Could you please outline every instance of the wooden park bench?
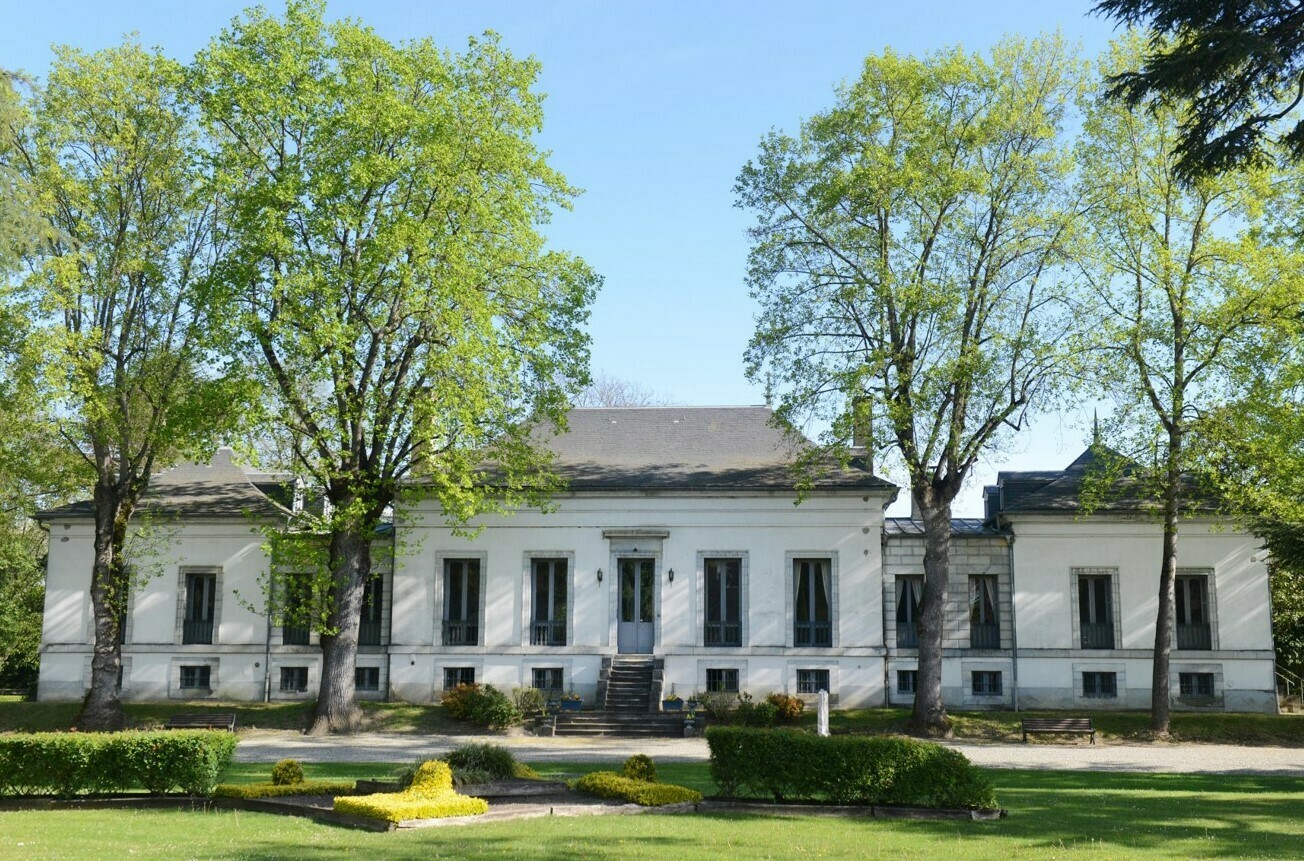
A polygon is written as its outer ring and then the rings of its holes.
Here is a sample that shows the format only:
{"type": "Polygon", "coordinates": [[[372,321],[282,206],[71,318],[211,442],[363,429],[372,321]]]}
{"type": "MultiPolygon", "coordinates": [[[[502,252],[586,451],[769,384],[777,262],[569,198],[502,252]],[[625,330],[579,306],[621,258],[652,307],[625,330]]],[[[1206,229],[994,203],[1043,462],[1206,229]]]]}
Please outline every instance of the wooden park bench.
{"type": "Polygon", "coordinates": [[[1023,742],[1027,743],[1028,734],[1089,734],[1091,743],[1095,743],[1095,731],[1091,718],[1024,718],[1022,722],[1023,742]]]}
{"type": "Polygon", "coordinates": [[[236,715],[232,713],[193,713],[191,714],[175,714],[169,717],[165,725],[165,729],[218,729],[235,732],[236,715]]]}

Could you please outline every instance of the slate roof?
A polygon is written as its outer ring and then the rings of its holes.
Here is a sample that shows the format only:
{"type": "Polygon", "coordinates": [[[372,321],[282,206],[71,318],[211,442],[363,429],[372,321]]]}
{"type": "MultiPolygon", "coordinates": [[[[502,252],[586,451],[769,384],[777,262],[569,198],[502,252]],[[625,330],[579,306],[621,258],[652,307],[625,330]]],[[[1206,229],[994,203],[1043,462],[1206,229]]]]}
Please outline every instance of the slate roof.
{"type": "MultiPolygon", "coordinates": [[[[791,468],[794,457],[810,442],[798,436],[787,435],[770,424],[773,414],[768,407],[645,407],[637,408],[581,408],[570,411],[566,433],[539,438],[555,455],[554,467],[574,490],[791,490],[796,483],[791,468]]],[[[862,468],[832,466],[815,479],[816,489],[892,490],[895,486],[862,468]]]]}
{"type": "MultiPolygon", "coordinates": [[[[994,537],[1002,534],[993,524],[980,518],[951,518],[951,535],[956,536],[977,536],[994,537]]],[[[890,536],[924,536],[924,521],[905,517],[885,517],[885,533],[890,536]]]]}
{"type": "MultiPolygon", "coordinates": [[[[1132,513],[1153,512],[1159,503],[1135,477],[1133,468],[1125,457],[1099,443],[1093,443],[1067,467],[1062,471],[1000,472],[997,479],[998,505],[996,514],[1073,514],[1079,511],[1085,482],[1092,470],[1111,470],[1118,474],[1108,491],[1101,494],[1093,510],[1104,513],[1132,513]]],[[[1202,498],[1193,486],[1187,494],[1186,508],[1191,509],[1214,510],[1212,499],[1202,498]]]]}
{"type": "MultiPolygon", "coordinates": [[[[216,518],[236,518],[248,516],[278,517],[287,515],[288,511],[275,503],[250,480],[251,476],[234,463],[232,450],[224,447],[217,450],[209,464],[184,463],[153,476],[137,510],[141,512],[177,516],[216,518]]],[[[38,513],[37,520],[48,520],[93,517],[93,508],[91,500],[83,500],[38,513]]],[[[253,474],[257,477],[268,478],[267,474],[253,474]]]]}
{"type": "MultiPolygon", "coordinates": [[[[565,434],[542,434],[537,438],[556,454],[555,467],[573,490],[792,490],[796,482],[790,464],[808,440],[787,435],[770,425],[773,411],[764,407],[660,407],[652,408],[593,408],[572,410],[565,434]]],[[[154,476],[138,510],[176,516],[219,518],[254,516],[286,516],[293,497],[290,474],[246,471],[234,463],[230,448],[218,449],[210,464],[183,464],[154,476]]],[[[815,480],[816,489],[892,490],[896,487],[862,468],[830,468],[815,480]]],[[[84,500],[39,513],[38,520],[93,517],[92,502],[84,500]]]]}

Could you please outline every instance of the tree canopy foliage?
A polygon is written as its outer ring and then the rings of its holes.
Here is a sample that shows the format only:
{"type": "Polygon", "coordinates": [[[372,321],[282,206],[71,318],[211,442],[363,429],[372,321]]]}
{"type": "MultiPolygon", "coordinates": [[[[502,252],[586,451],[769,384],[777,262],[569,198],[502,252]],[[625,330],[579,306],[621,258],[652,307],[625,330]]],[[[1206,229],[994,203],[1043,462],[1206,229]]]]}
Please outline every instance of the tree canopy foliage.
{"type": "Polygon", "coordinates": [[[197,129],[181,101],[184,70],[178,63],[130,43],[93,54],[59,48],[46,83],[26,105],[31,120],[15,141],[13,165],[28,188],[35,190],[33,212],[50,230],[42,243],[27,250],[27,275],[7,286],[4,298],[8,314],[26,321],[21,339],[12,344],[9,387],[29,412],[26,422],[80,461],[84,485],[94,498],[95,544],[91,586],[96,635],[91,688],[80,722],[86,728],[120,727],[123,717],[115,692],[120,664],[118,628],[131,574],[123,550],[128,528],[151,474],[214,438],[238,398],[239,386],[222,373],[206,335],[216,327],[204,276],[213,258],[210,232],[214,207],[200,196],[197,129]]]}
{"type": "Polygon", "coordinates": [[[545,458],[530,441],[531,428],[542,419],[563,424],[567,402],[587,379],[587,336],[582,329],[598,281],[580,259],[546,249],[540,226],[576,194],[532,141],[542,122],[542,97],[533,90],[539,64],[512,57],[493,35],[471,40],[464,54],[445,52],[426,39],[394,44],[354,21],[325,22],[320,2],[290,2],[282,19],[251,9],[197,57],[194,82],[211,147],[213,189],[225,206],[219,217],[216,276],[230,310],[223,332],[273,396],[272,416],[287,429],[291,466],[322,489],[329,504],[313,530],[321,534],[325,554],[318,572],[324,664],[315,731],[348,730],[356,717],[353,671],[363,587],[371,573],[370,542],[390,510],[408,493],[432,495],[455,524],[490,508],[504,509],[549,489],[545,458]]]}
{"type": "Polygon", "coordinates": [[[1274,145],[1281,144],[1295,161],[1304,160],[1304,120],[1282,124],[1304,99],[1304,6],[1292,0],[1101,0],[1094,9],[1127,25],[1147,27],[1152,34],[1146,54],[1135,65],[1113,72],[1110,93],[1133,107],[1155,100],[1184,106],[1172,144],[1177,157],[1176,168],[1183,178],[1214,174],[1236,167],[1261,165],[1272,158],[1274,145]]]}
{"type": "Polygon", "coordinates": [[[1070,355],[1071,330],[1060,273],[1075,213],[1067,192],[1070,162],[1059,132],[1079,82],[1077,65],[1060,39],[1003,41],[985,58],[956,49],[918,58],[888,52],[867,58],[860,77],[839,89],[835,105],[804,123],[798,136],[770,133],[737,179],[737,204],[755,215],[747,281],[762,310],[747,356],[748,374],[753,380],[774,378],[781,386],[780,418],[797,426],[813,418],[830,424],[811,465],[831,452],[847,458],[854,432],[872,426],[872,449],[895,452],[926,525],[925,582],[920,624],[920,659],[913,728],[939,735],[949,729],[941,698],[941,644],[948,566],[951,504],[979,457],[1002,444],[1051,393],[1070,355]]]}
{"type": "MultiPolygon", "coordinates": [[[[1272,223],[1298,177],[1262,165],[1184,181],[1172,142],[1181,135],[1182,107],[1159,102],[1137,111],[1106,97],[1095,97],[1086,104],[1078,154],[1081,195],[1086,213],[1079,255],[1086,291],[1083,318],[1094,338],[1091,376],[1118,405],[1109,423],[1111,443],[1129,457],[1129,477],[1162,512],[1164,528],[1152,687],[1152,728],[1166,734],[1170,701],[1168,656],[1174,645],[1174,595],[1180,524],[1188,512],[1211,509],[1208,492],[1209,462],[1205,456],[1221,435],[1209,418],[1246,395],[1241,383],[1259,367],[1265,338],[1300,307],[1302,259],[1290,246],[1274,241],[1272,223]]],[[[1134,34],[1115,43],[1101,62],[1103,78],[1137,66],[1144,47],[1134,34]]]]}

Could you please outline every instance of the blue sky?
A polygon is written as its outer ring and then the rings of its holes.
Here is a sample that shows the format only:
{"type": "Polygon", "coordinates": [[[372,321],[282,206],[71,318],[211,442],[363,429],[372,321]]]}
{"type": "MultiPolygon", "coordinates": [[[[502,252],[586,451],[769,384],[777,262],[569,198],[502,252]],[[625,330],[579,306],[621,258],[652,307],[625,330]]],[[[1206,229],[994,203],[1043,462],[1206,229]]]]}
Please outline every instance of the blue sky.
{"type": "MultiPolygon", "coordinates": [[[[543,64],[539,89],[548,94],[543,145],[553,151],[553,164],[586,193],[548,229],[555,245],[580,255],[606,279],[591,319],[593,369],[655,390],[676,403],[707,405],[762,403],[762,389],[744,380],[742,356],[753,328],[755,308],[743,282],[749,218],[733,206],[733,180],[769,129],[795,130],[803,119],[829,106],[836,83],[855,76],[864,57],[888,48],[917,55],[958,44],[981,51],[1004,35],[1060,31],[1089,57],[1099,54],[1112,34],[1111,22],[1089,14],[1092,3],[1075,0],[988,0],[984,2],[801,2],[607,2],[572,0],[522,2],[403,0],[331,0],[329,15],[358,17],[392,40],[429,36],[445,47],[460,49],[470,35],[493,29],[517,55],[533,55],[543,64]]],[[[0,65],[43,76],[56,43],[94,50],[118,43],[127,32],[186,61],[250,2],[136,0],[47,1],[8,5],[0,38],[0,65]]],[[[1075,412],[1041,418],[1012,451],[981,467],[957,506],[957,515],[979,513],[981,484],[992,480],[996,469],[1062,468],[1081,450],[1088,416],[1075,412]]]]}

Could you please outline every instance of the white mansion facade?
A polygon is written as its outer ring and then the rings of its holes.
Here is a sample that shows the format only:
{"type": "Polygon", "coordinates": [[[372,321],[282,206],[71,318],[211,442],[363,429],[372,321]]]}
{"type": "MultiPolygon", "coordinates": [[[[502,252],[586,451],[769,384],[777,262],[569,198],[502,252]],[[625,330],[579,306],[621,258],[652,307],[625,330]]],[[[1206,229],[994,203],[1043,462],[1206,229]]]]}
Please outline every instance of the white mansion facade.
{"type": "MultiPolygon", "coordinates": [[[[593,704],[605,666],[620,654],[652,654],[663,662],[664,692],[685,695],[704,689],[808,695],[827,688],[837,708],[905,705],[913,696],[917,652],[914,620],[923,577],[921,524],[883,515],[898,489],[863,469],[830,470],[799,505],[789,467],[793,444],[770,426],[768,408],[672,408],[576,409],[565,433],[550,442],[568,486],[551,511],[485,518],[473,539],[455,535],[432,502],[403,511],[376,541],[390,543],[367,594],[356,673],[359,696],[429,702],[460,681],[575,691],[593,704]]],[[[1004,473],[986,490],[987,518],[954,522],[943,671],[945,701],[953,708],[1146,708],[1149,704],[1161,527],[1156,519],[1120,500],[1080,516],[1077,491],[1092,455],[1090,450],[1063,471],[1004,473]]],[[[156,476],[144,509],[166,524],[134,564],[152,576],[129,595],[123,646],[122,696],[126,699],[297,699],[315,696],[322,657],[312,631],[278,626],[262,594],[269,565],[260,526],[287,520],[284,477],[246,472],[222,449],[209,465],[185,465],[156,476]]],[[[1274,712],[1274,664],[1265,555],[1257,539],[1218,519],[1184,520],[1180,539],[1176,647],[1170,664],[1175,708],[1274,712]]],[[[40,515],[51,536],[38,698],[80,699],[89,685],[93,628],[89,591],[93,527],[87,503],[76,503],[40,515]]]]}

